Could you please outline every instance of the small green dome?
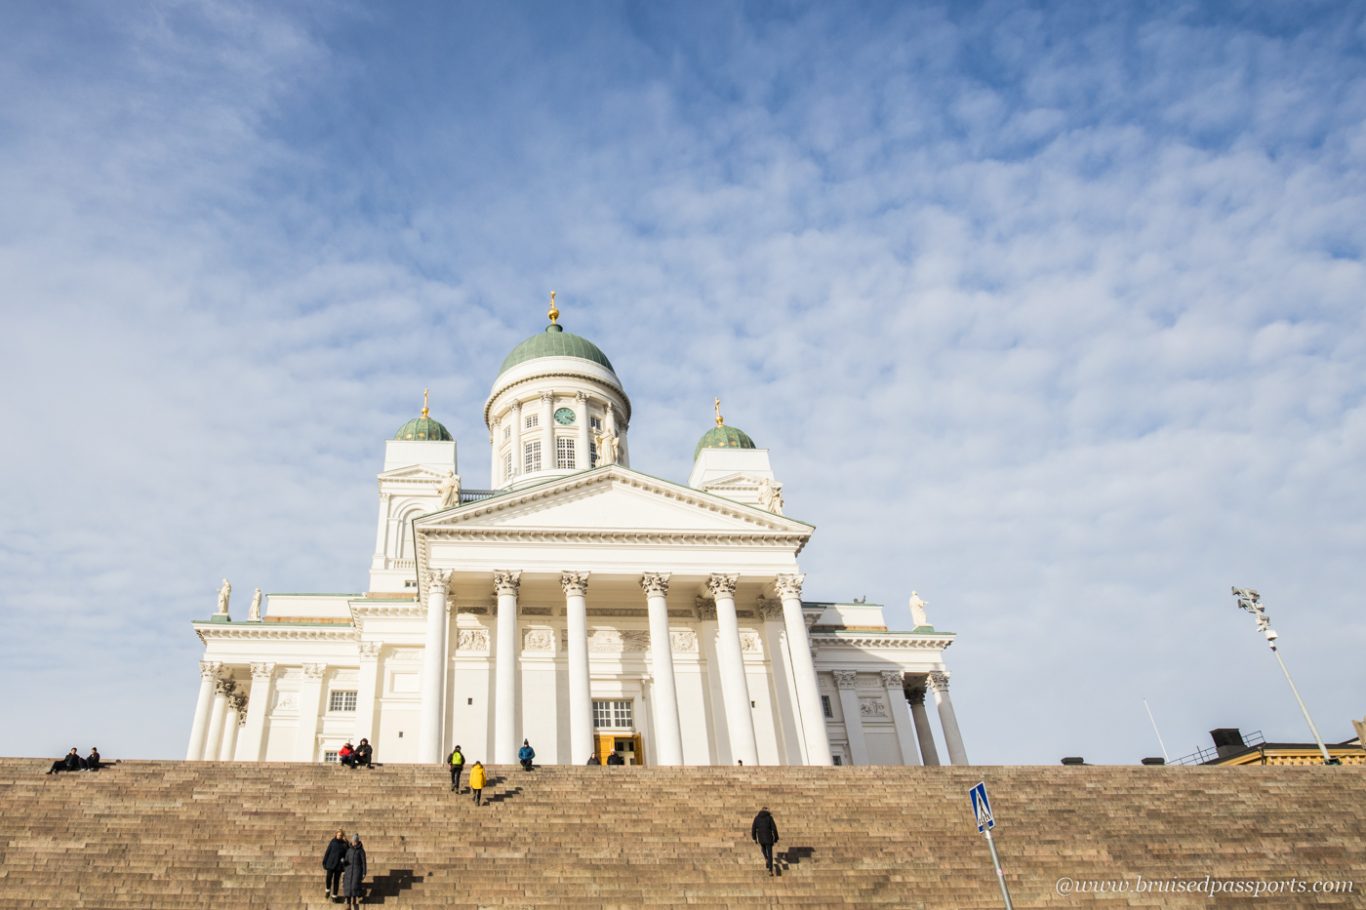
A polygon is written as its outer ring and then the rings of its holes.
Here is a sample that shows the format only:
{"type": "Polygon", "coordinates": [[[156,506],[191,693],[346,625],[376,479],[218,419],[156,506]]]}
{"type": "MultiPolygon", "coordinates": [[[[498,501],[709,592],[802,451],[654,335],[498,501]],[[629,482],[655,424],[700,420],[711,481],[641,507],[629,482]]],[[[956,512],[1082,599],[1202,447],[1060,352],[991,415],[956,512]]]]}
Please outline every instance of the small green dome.
{"type": "Polygon", "coordinates": [[[695,447],[694,456],[695,461],[703,448],[726,448],[755,449],[756,445],[748,434],[736,427],[725,425],[720,425],[713,428],[703,435],[695,447]]]}
{"type": "Polygon", "coordinates": [[[614,368],[605,354],[589,340],[565,331],[559,324],[551,324],[542,332],[532,336],[519,344],[507,355],[499,370],[499,375],[522,362],[544,357],[559,356],[575,357],[597,363],[614,373],[614,368]]]}
{"type": "Polygon", "coordinates": [[[427,416],[421,416],[410,420],[401,427],[393,438],[397,440],[422,441],[451,441],[452,437],[447,428],[439,422],[427,416]]]}

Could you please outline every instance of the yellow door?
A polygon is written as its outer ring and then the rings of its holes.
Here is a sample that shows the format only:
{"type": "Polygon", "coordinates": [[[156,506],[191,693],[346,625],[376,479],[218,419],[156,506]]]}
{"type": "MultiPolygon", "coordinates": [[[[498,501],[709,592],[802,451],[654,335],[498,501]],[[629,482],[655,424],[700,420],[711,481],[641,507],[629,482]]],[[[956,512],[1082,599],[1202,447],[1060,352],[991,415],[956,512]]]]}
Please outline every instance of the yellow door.
{"type": "Polygon", "coordinates": [[[643,740],[641,734],[597,734],[597,746],[599,760],[605,765],[609,756],[615,753],[621,756],[626,765],[644,765],[643,740]]]}

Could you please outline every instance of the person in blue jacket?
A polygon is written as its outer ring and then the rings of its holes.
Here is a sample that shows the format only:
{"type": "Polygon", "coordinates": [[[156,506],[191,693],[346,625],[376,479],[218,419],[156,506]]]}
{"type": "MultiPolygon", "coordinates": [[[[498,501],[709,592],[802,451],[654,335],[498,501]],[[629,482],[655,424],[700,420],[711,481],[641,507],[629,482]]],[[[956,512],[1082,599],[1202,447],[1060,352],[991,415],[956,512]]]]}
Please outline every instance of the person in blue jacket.
{"type": "Polygon", "coordinates": [[[532,770],[532,763],[535,756],[534,750],[529,744],[529,740],[524,739],[523,744],[518,753],[518,758],[525,772],[532,770]]]}

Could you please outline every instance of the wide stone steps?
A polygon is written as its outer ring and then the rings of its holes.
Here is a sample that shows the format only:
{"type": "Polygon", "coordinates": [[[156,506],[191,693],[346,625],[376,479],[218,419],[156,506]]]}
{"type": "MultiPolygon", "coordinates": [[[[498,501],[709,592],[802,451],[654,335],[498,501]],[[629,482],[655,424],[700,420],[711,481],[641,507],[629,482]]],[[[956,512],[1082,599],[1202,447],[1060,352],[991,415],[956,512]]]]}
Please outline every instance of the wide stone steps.
{"type": "Polygon", "coordinates": [[[327,838],[338,827],[362,833],[369,855],[372,905],[419,908],[474,907],[998,907],[1000,896],[985,845],[972,824],[966,790],[986,778],[998,819],[997,840],[1016,907],[1245,907],[1248,896],[1134,892],[1133,880],[1257,879],[1348,880],[1358,884],[1354,893],[1261,897],[1257,906],[1366,906],[1366,768],[592,768],[588,767],[492,768],[483,807],[451,791],[443,768],[394,764],[370,771],[318,765],[127,762],[97,773],[42,774],[50,761],[10,760],[0,764],[0,908],[324,908],[320,860],[327,838]],[[779,823],[781,876],[769,879],[747,831],[760,805],[769,805],[779,823]],[[1129,892],[1058,894],[1061,879],[1131,883],[1129,892]]]}

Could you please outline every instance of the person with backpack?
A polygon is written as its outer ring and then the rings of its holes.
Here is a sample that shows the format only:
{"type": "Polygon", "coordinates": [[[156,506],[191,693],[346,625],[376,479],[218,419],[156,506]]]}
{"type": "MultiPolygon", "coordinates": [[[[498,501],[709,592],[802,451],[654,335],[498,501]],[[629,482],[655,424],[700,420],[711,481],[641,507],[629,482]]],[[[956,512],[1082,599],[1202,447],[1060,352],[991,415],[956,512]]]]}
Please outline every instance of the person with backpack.
{"type": "Polygon", "coordinates": [[[518,753],[518,758],[522,766],[524,771],[532,771],[532,763],[535,756],[535,751],[529,744],[529,740],[524,739],[524,742],[518,753]]]}
{"type": "Polygon", "coordinates": [[[326,847],[322,863],[326,874],[325,883],[325,897],[335,901],[341,897],[341,883],[344,859],[348,848],[348,844],[344,831],[339,828],[326,847]]]}
{"type": "Polygon", "coordinates": [[[760,845],[769,875],[774,875],[773,854],[773,847],[779,839],[777,826],[769,810],[765,805],[755,817],[752,824],[751,833],[752,840],[760,845]]]}
{"type": "Polygon", "coordinates": [[[459,792],[460,788],[460,778],[465,762],[465,758],[461,750],[461,746],[457,744],[448,758],[448,762],[451,780],[451,792],[459,792]]]}
{"type": "Polygon", "coordinates": [[[486,772],[483,765],[479,761],[475,761],[472,766],[469,780],[475,805],[482,805],[482,791],[486,782],[486,772]]]}

